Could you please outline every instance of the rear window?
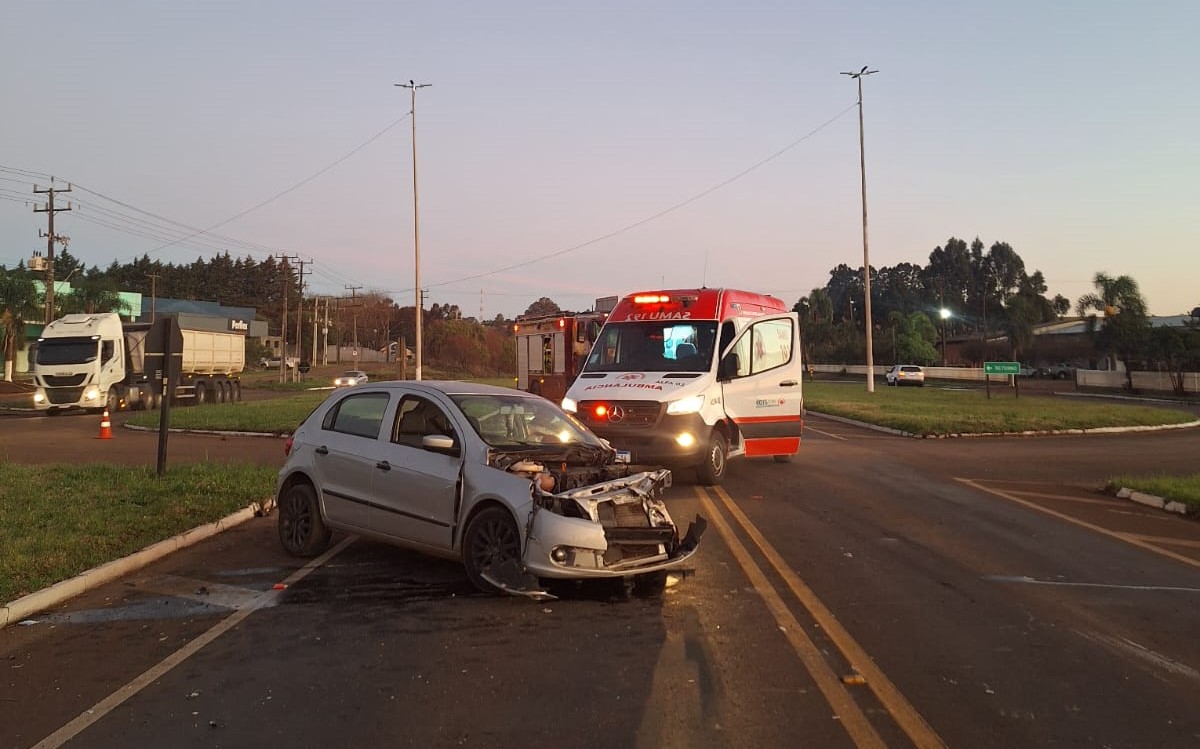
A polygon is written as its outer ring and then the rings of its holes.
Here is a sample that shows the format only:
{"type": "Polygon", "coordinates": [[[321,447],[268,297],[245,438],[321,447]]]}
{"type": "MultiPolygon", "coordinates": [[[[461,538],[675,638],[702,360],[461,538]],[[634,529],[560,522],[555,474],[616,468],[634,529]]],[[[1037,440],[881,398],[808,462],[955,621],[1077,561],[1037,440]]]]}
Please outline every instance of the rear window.
{"type": "Polygon", "coordinates": [[[920,367],[916,366],[905,366],[900,369],[905,372],[919,372],[921,371],[920,367]]]}

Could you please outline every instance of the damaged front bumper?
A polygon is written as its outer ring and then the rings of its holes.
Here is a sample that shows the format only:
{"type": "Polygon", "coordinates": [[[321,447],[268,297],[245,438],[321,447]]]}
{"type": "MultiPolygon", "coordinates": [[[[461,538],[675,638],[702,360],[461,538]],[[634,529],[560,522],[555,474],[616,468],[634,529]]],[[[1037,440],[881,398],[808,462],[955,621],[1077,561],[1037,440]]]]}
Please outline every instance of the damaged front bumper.
{"type": "Polygon", "coordinates": [[[537,577],[565,579],[587,579],[627,577],[673,569],[684,565],[695,553],[708,523],[698,515],[682,538],[660,495],[672,483],[670,470],[662,469],[641,473],[555,494],[537,492],[528,523],[523,560],[528,573],[537,577]]]}

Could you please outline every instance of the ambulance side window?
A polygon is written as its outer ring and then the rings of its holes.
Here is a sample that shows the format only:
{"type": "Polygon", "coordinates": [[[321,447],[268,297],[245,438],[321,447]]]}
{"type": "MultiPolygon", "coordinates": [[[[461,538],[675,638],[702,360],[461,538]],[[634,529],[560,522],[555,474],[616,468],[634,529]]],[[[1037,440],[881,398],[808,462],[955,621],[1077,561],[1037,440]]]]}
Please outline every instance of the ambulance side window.
{"type": "Polygon", "coordinates": [[[733,377],[742,377],[759,374],[784,365],[792,360],[792,343],[794,339],[793,321],[789,319],[775,319],[752,324],[738,340],[733,350],[738,357],[738,367],[733,377]]]}

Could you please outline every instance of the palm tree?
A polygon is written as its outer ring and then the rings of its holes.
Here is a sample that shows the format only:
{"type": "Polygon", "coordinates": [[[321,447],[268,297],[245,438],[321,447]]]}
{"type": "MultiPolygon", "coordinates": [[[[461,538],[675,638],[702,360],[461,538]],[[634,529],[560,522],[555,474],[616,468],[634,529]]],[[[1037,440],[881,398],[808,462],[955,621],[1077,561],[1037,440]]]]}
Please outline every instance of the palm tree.
{"type": "Polygon", "coordinates": [[[1132,373],[1127,363],[1141,354],[1147,343],[1149,332],[1146,304],[1135,280],[1128,276],[1112,277],[1102,272],[1097,272],[1093,281],[1097,292],[1081,296],[1077,303],[1077,309],[1080,315],[1086,315],[1089,333],[1093,336],[1097,348],[1106,353],[1113,368],[1116,358],[1126,363],[1126,388],[1132,390],[1132,373]],[[1104,312],[1104,327],[1099,326],[1097,312],[1104,312]]]}
{"type": "Polygon", "coordinates": [[[42,312],[39,295],[32,281],[24,273],[6,272],[0,269],[0,337],[3,341],[4,381],[12,382],[16,352],[25,348],[25,327],[27,321],[38,317],[42,312]]]}
{"type": "Polygon", "coordinates": [[[108,284],[89,279],[77,283],[70,294],[62,295],[62,314],[113,312],[129,315],[129,304],[122,299],[119,293],[108,284]]]}

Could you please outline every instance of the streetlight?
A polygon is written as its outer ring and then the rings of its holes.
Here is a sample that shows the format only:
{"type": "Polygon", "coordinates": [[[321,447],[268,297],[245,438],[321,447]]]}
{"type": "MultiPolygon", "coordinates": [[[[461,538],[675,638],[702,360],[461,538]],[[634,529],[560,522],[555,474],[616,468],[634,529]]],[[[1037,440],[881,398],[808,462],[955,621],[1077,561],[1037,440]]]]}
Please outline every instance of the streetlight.
{"type": "Polygon", "coordinates": [[[396,86],[410,89],[411,95],[412,140],[413,186],[414,248],[414,280],[416,305],[415,312],[415,361],[414,378],[419,382],[422,378],[422,311],[423,297],[420,280],[420,254],[418,208],[416,132],[415,123],[415,97],[418,89],[430,86],[432,84],[416,84],[411,78],[408,84],[393,84],[396,86]]]}
{"type": "Polygon", "coordinates": [[[863,66],[859,72],[841,72],[857,81],[860,140],[860,161],[864,266],[863,270],[865,295],[864,308],[866,343],[867,389],[868,393],[874,393],[873,368],[872,318],[871,301],[870,276],[866,190],[862,95],[862,77],[878,72],[877,70],[868,70],[868,66],[863,66]]]}
{"type": "Polygon", "coordinates": [[[946,345],[946,321],[952,315],[951,311],[943,307],[939,312],[942,323],[942,365],[943,367],[947,366],[946,345]]]}

